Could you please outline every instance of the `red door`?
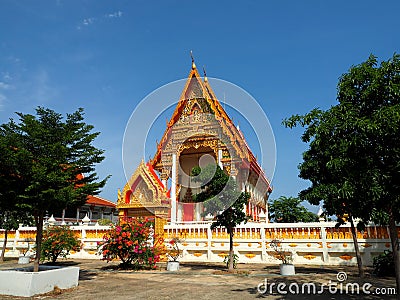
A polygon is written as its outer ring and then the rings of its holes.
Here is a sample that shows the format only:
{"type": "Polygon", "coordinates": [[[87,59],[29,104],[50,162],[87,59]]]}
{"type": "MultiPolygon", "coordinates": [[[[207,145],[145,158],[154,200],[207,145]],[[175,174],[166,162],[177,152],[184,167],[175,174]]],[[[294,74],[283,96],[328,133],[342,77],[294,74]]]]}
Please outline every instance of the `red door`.
{"type": "Polygon", "coordinates": [[[183,219],[185,222],[188,221],[193,221],[194,219],[194,210],[195,204],[193,203],[184,203],[183,206],[183,219]]]}

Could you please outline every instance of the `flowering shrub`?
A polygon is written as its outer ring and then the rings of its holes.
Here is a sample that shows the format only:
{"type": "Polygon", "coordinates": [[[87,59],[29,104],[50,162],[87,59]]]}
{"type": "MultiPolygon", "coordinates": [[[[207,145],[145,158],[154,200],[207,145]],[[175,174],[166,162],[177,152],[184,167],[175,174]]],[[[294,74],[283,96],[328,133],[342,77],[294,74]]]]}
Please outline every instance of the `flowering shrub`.
{"type": "Polygon", "coordinates": [[[125,268],[141,269],[144,268],[156,268],[156,263],[160,260],[160,256],[163,246],[163,240],[160,238],[155,238],[151,227],[152,223],[146,219],[132,219],[131,223],[126,223],[115,226],[103,237],[103,241],[98,244],[100,254],[103,256],[102,259],[108,261],[115,259],[121,260],[120,267],[125,268]]]}
{"type": "Polygon", "coordinates": [[[76,236],[73,230],[72,230],[67,226],[49,226],[43,233],[41,248],[41,261],[48,260],[54,263],[59,256],[66,258],[70,251],[80,251],[81,247],[81,242],[76,236]]]}
{"type": "Polygon", "coordinates": [[[275,251],[275,257],[280,260],[281,260],[282,264],[291,264],[293,261],[293,254],[291,251],[287,250],[285,251],[282,246],[281,241],[277,239],[273,239],[270,243],[270,247],[275,251]]]}
{"type": "Polygon", "coordinates": [[[181,251],[180,251],[178,243],[182,242],[177,238],[173,238],[168,242],[167,247],[167,254],[170,259],[172,259],[172,261],[177,261],[179,257],[183,256],[182,255],[181,251]]]}

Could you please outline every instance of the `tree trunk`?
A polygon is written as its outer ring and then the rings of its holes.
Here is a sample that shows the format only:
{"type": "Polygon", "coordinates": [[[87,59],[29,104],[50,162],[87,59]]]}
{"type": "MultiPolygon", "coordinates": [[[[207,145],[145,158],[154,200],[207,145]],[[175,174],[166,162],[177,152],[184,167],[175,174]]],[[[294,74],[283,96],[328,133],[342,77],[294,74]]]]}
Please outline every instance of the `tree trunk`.
{"type": "Polygon", "coordinates": [[[357,263],[358,267],[359,275],[362,279],[364,276],[364,271],[361,256],[357,239],[357,235],[355,226],[354,225],[353,218],[351,214],[349,214],[349,216],[351,227],[351,231],[353,239],[354,246],[356,254],[357,263]]]}
{"type": "Polygon", "coordinates": [[[390,238],[392,247],[393,255],[395,270],[396,277],[397,295],[398,299],[400,299],[400,266],[399,245],[399,240],[397,230],[395,217],[393,213],[392,209],[390,209],[389,214],[389,226],[390,238]]]}
{"type": "Polygon", "coordinates": [[[43,233],[43,218],[44,220],[43,212],[39,212],[38,214],[39,215],[35,217],[37,231],[36,234],[36,256],[34,262],[34,272],[38,272],[39,271],[39,267],[41,252],[41,245],[43,233]]]}
{"type": "Polygon", "coordinates": [[[2,248],[2,252],[0,258],[0,262],[3,262],[4,260],[5,253],[8,237],[8,231],[9,230],[5,229],[5,234],[2,248]]]}
{"type": "Polygon", "coordinates": [[[229,265],[228,270],[229,272],[233,272],[234,271],[234,267],[233,246],[233,231],[230,227],[229,231],[230,241],[229,259],[229,265]]]}

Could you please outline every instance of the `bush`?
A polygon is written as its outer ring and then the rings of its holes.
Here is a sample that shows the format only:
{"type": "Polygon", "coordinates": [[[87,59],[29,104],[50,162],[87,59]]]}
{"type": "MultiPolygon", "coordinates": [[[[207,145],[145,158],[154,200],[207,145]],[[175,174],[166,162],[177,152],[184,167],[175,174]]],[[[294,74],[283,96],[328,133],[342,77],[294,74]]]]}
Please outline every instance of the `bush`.
{"type": "Polygon", "coordinates": [[[390,250],[385,250],[384,252],[373,258],[373,274],[374,274],[380,277],[389,276],[395,276],[395,270],[394,263],[393,254],[390,250]]]}
{"type": "Polygon", "coordinates": [[[76,236],[74,232],[67,226],[49,226],[43,233],[41,248],[41,261],[48,260],[55,263],[58,257],[66,258],[70,251],[80,251],[81,247],[81,242],[76,236]]]}
{"type": "Polygon", "coordinates": [[[151,227],[152,223],[146,219],[134,219],[129,223],[125,223],[117,226],[113,226],[111,230],[103,237],[103,241],[99,243],[99,251],[102,256],[102,259],[108,261],[115,259],[121,260],[120,268],[131,269],[156,268],[156,264],[160,259],[160,255],[164,247],[162,239],[158,239],[154,237],[151,227]]]}
{"type": "Polygon", "coordinates": [[[101,219],[97,220],[97,223],[101,226],[111,225],[112,223],[113,222],[109,219],[101,219]]]}

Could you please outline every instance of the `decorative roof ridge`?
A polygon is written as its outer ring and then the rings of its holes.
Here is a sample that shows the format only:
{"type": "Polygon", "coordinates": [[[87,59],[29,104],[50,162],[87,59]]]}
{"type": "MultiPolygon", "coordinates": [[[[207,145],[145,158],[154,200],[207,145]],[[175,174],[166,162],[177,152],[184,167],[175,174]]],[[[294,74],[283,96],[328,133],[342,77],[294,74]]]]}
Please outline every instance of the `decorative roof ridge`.
{"type": "Polygon", "coordinates": [[[179,102],[183,101],[188,100],[185,96],[186,93],[192,82],[192,79],[195,78],[199,84],[201,88],[204,99],[205,97],[206,99],[209,94],[206,89],[204,85],[204,83],[196,67],[193,62],[192,68],[188,76],[183,90],[180,96],[179,101],[179,102]]]}
{"type": "Polygon", "coordinates": [[[162,189],[162,191],[167,192],[165,191],[166,189],[164,185],[159,177],[155,172],[155,171],[150,162],[147,162],[146,165],[149,172],[160,186],[162,189]]]}

